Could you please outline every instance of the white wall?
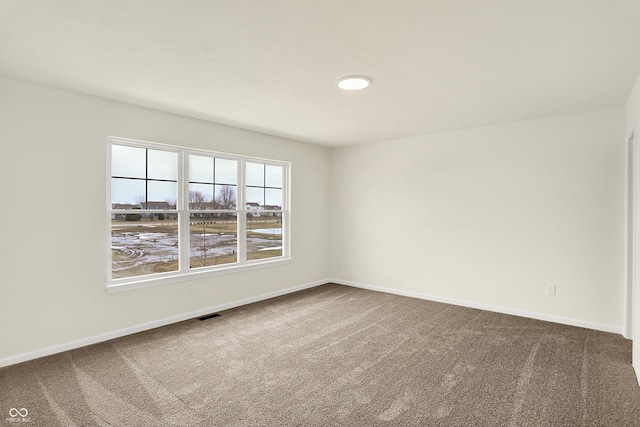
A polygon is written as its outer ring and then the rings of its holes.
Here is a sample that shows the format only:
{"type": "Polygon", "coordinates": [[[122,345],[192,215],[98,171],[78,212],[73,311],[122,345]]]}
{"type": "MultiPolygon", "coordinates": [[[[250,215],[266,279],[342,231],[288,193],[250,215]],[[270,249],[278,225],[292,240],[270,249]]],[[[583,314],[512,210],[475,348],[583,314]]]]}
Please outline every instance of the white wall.
{"type": "Polygon", "coordinates": [[[611,331],[621,331],[623,321],[624,261],[624,196],[625,174],[624,112],[621,108],[601,111],[515,123],[336,149],[332,151],[331,276],[343,282],[390,289],[400,293],[429,296],[530,314],[611,331]],[[555,298],[544,295],[547,283],[558,287],[555,298]]]}
{"type": "Polygon", "coordinates": [[[0,361],[52,346],[56,346],[202,309],[324,280],[328,273],[329,181],[330,153],[328,149],[250,132],[11,79],[0,77],[0,139],[1,143],[0,176],[3,209],[0,214],[1,261],[0,276],[0,361]],[[105,292],[108,242],[106,226],[106,135],[111,135],[239,154],[292,161],[292,264],[113,294],[105,292]]]}
{"type": "MultiPolygon", "coordinates": [[[[635,199],[636,215],[635,222],[636,232],[635,237],[636,259],[640,249],[640,232],[637,231],[640,224],[640,191],[637,191],[640,187],[640,139],[638,136],[638,123],[640,123],[640,76],[639,76],[626,105],[626,123],[627,137],[634,130],[636,134],[635,153],[635,181],[635,199]]],[[[633,365],[635,369],[638,380],[640,383],[640,276],[640,266],[636,261],[635,270],[636,277],[635,290],[635,320],[633,342],[633,365]]]]}
{"type": "MultiPolygon", "coordinates": [[[[341,281],[573,320],[610,330],[621,330],[624,283],[624,110],[614,109],[329,150],[323,148],[2,77],[0,81],[1,148],[0,171],[4,211],[0,217],[2,248],[0,275],[0,362],[46,348],[106,334],[206,308],[321,281],[330,276],[341,281]],[[292,264],[108,295],[104,289],[107,265],[105,136],[117,136],[292,161],[292,264]],[[544,296],[545,284],[557,285],[557,297],[544,296]]],[[[640,117],[640,89],[637,85],[627,107],[627,128],[640,117]]],[[[636,327],[634,362],[639,367],[638,331],[636,327]]]]}

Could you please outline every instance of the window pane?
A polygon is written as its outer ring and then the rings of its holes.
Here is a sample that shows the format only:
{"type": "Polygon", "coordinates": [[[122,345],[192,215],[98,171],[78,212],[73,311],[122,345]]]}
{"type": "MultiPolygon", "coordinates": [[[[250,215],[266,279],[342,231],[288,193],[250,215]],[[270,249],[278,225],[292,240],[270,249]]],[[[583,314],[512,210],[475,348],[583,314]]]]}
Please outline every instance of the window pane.
{"type": "Polygon", "coordinates": [[[249,213],[247,217],[247,231],[246,235],[247,251],[247,260],[254,260],[282,256],[282,222],[280,217],[273,213],[263,212],[260,217],[255,217],[249,213]]]}
{"type": "Polygon", "coordinates": [[[120,145],[112,145],[111,176],[127,177],[134,178],[146,178],[146,150],[142,148],[122,146],[120,145]]]}
{"type": "Polygon", "coordinates": [[[237,184],[237,161],[225,159],[215,158],[215,183],[220,184],[237,184]]]}
{"type": "Polygon", "coordinates": [[[265,198],[266,196],[265,205],[265,209],[282,209],[282,189],[276,189],[266,188],[265,191],[265,198]]]}
{"type": "Polygon", "coordinates": [[[251,186],[260,186],[260,187],[264,186],[264,164],[260,164],[247,162],[246,165],[246,185],[251,186]]]}
{"type": "Polygon", "coordinates": [[[112,278],[117,279],[178,270],[178,223],[177,214],[162,213],[152,214],[141,211],[124,214],[112,214],[111,225],[112,267],[112,278]]]}
{"type": "Polygon", "coordinates": [[[225,209],[229,210],[236,209],[236,187],[229,185],[215,185],[216,190],[215,207],[217,209],[225,209]]]}
{"type": "Polygon", "coordinates": [[[234,214],[220,213],[192,213],[190,216],[190,268],[199,268],[203,267],[237,262],[237,216],[234,214]]]}
{"type": "Polygon", "coordinates": [[[112,178],[111,183],[111,200],[113,209],[130,209],[134,207],[140,207],[140,204],[145,201],[145,181],[143,180],[112,178]]]}
{"type": "MultiPolygon", "coordinates": [[[[173,182],[155,181],[148,181],[148,187],[147,202],[150,203],[152,202],[155,204],[159,202],[165,202],[171,201],[176,199],[177,195],[177,183],[173,182]]],[[[157,207],[152,207],[148,204],[146,209],[160,209],[157,207]]]]}
{"type": "MultiPolygon", "coordinates": [[[[247,206],[252,206],[250,205],[255,204],[261,207],[264,206],[264,188],[246,187],[246,198],[247,206]]],[[[249,209],[249,207],[246,208],[249,209]]]]}
{"type": "Polygon", "coordinates": [[[189,184],[189,209],[213,209],[214,207],[213,200],[214,184],[189,184]]]}
{"type": "Polygon", "coordinates": [[[192,182],[213,183],[213,164],[214,159],[210,157],[199,156],[193,155],[189,155],[189,181],[192,182]]]}
{"type": "Polygon", "coordinates": [[[266,180],[266,186],[270,187],[283,188],[283,167],[281,166],[265,165],[266,171],[265,170],[266,180]]]}
{"type": "Polygon", "coordinates": [[[174,181],[177,180],[177,165],[178,153],[173,152],[154,150],[149,149],[148,152],[148,173],[147,178],[152,179],[170,180],[174,181]]]}

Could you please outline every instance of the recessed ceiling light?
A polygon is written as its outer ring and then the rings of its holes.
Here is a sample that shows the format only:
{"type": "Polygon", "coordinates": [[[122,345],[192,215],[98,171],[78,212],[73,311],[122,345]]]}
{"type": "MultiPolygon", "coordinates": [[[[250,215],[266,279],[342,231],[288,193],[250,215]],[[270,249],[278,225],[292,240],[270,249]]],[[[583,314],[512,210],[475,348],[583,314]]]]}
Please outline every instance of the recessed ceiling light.
{"type": "Polygon", "coordinates": [[[337,84],[340,89],[352,91],[361,90],[369,86],[371,82],[367,77],[361,76],[347,76],[339,79],[337,84]]]}

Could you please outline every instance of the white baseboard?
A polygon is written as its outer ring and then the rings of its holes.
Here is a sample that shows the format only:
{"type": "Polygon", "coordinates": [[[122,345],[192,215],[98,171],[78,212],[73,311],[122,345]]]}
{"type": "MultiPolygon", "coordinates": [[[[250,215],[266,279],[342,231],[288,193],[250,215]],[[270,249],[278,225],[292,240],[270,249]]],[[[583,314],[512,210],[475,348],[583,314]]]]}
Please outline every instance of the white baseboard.
{"type": "MultiPolygon", "coordinates": [[[[0,368],[7,366],[82,347],[137,333],[213,313],[284,295],[328,283],[333,283],[370,290],[461,306],[546,321],[613,333],[622,334],[622,328],[536,313],[461,300],[370,285],[337,279],[326,279],[248,298],[214,306],[142,324],[52,346],[0,359],[0,368]]],[[[640,384],[640,371],[639,367],[634,367],[639,382],[640,384]]]]}
{"type": "Polygon", "coordinates": [[[355,287],[398,295],[461,306],[471,308],[535,319],[584,328],[606,332],[622,334],[622,328],[577,320],[573,319],[514,309],[472,302],[472,301],[461,300],[395,289],[376,286],[348,281],[337,279],[330,279],[332,283],[355,287]]]}
{"type": "Polygon", "coordinates": [[[134,326],[109,332],[56,345],[0,359],[0,368],[11,365],[35,359],[94,344],[160,327],[221,311],[288,294],[302,290],[312,288],[329,282],[329,280],[322,280],[252,297],[194,311],[134,326]]]}

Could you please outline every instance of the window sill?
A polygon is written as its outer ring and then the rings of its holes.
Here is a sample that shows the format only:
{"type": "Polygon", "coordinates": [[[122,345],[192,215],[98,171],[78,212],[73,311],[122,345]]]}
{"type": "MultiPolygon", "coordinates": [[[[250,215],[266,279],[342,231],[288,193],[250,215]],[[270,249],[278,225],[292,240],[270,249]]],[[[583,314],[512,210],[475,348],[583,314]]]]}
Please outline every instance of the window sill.
{"type": "Polygon", "coordinates": [[[143,279],[123,279],[107,284],[106,289],[108,293],[114,293],[144,288],[197,279],[259,269],[283,265],[290,263],[293,259],[281,257],[273,260],[257,262],[249,262],[239,265],[233,265],[217,268],[213,270],[190,271],[187,273],[177,273],[169,275],[163,275],[160,277],[147,277],[143,279]]]}

